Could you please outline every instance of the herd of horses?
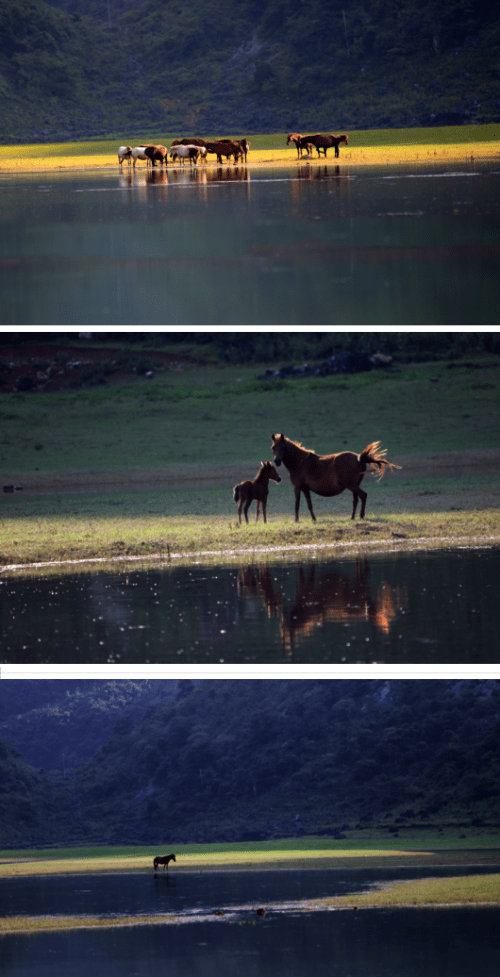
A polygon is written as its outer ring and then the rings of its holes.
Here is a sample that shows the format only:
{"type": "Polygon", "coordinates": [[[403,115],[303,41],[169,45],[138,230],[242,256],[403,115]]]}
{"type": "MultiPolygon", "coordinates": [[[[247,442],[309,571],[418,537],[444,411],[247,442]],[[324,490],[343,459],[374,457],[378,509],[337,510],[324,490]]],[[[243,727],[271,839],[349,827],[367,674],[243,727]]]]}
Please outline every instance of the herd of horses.
{"type": "Polygon", "coordinates": [[[359,455],[347,450],[322,457],[282,434],[272,434],[272,447],[274,466],[270,461],[262,462],[256,477],[252,480],[246,480],[236,485],[233,490],[233,501],[239,505],[238,518],[240,524],[242,511],[248,524],[248,509],[253,501],[257,502],[256,522],[259,517],[260,506],[262,506],[264,522],[266,522],[266,510],[270,479],[278,483],[282,481],[275,467],[283,465],[288,470],[295,494],[295,521],[299,521],[299,512],[301,493],[305,497],[312,520],[316,521],[311,500],[311,492],[323,497],[333,497],[348,489],[353,495],[352,519],[355,518],[358,501],[361,501],[360,518],[364,518],[367,494],[360,486],[366,472],[376,473],[379,479],[383,476],[385,468],[397,469],[401,467],[385,459],[386,449],[381,449],[379,441],[371,443],[359,455]]]}
{"type": "MultiPolygon", "coordinates": [[[[142,160],[154,167],[156,163],[168,165],[168,157],[184,166],[187,160],[192,166],[200,161],[206,162],[208,153],[216,155],[218,165],[222,165],[223,156],[228,162],[232,156],[235,163],[246,161],[250,144],[247,138],[236,140],[225,138],[213,141],[193,137],[189,138],[174,139],[169,149],[162,145],[144,144],[134,147],[127,145],[120,146],[118,150],[118,159],[120,166],[126,160],[135,167],[137,160],[142,160]]],[[[348,145],[348,138],[346,134],[313,134],[304,136],[298,133],[288,133],[287,145],[294,143],[297,149],[297,157],[310,158],[310,154],[315,147],[319,158],[322,152],[326,158],[328,148],[335,148],[335,158],[339,158],[339,145],[348,145]],[[306,151],[306,157],[302,154],[306,151]]]]}
{"type": "Polygon", "coordinates": [[[177,161],[183,166],[187,160],[191,165],[197,164],[199,160],[206,161],[207,154],[214,154],[217,158],[217,162],[220,166],[224,157],[228,160],[232,157],[235,163],[246,161],[250,144],[247,138],[237,140],[223,139],[212,141],[192,137],[173,140],[169,151],[164,145],[142,144],[133,148],[129,145],[118,147],[118,160],[120,165],[126,160],[135,167],[137,160],[143,160],[154,167],[156,163],[168,165],[168,156],[170,155],[172,162],[177,161]]]}

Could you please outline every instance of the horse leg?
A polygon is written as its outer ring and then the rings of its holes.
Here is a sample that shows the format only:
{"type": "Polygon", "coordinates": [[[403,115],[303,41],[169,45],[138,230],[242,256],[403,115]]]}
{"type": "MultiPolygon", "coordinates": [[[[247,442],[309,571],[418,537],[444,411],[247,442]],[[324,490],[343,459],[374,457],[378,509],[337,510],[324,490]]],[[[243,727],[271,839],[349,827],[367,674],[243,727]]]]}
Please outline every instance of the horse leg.
{"type": "Polygon", "coordinates": [[[316,518],[314,514],[311,499],[310,492],[307,487],[303,487],[302,490],[306,499],[307,504],[313,521],[316,521],[316,518]]]}
{"type": "Polygon", "coordinates": [[[244,508],[244,512],[245,520],[248,525],[248,521],[249,522],[247,513],[253,499],[249,499],[246,503],[244,508]]]}
{"type": "Polygon", "coordinates": [[[301,488],[294,485],[295,497],[295,522],[299,521],[299,516],[300,498],[301,488]]]}
{"type": "Polygon", "coordinates": [[[261,503],[260,500],[257,499],[256,504],[256,522],[257,522],[259,518],[260,508],[261,503]]]}
{"type": "Polygon", "coordinates": [[[367,493],[358,486],[357,490],[352,490],[353,494],[353,507],[351,519],[355,519],[355,515],[358,501],[358,499],[361,499],[361,503],[360,518],[364,518],[365,509],[367,497],[367,493]]]}
{"type": "Polygon", "coordinates": [[[244,502],[244,498],[240,496],[240,501],[238,509],[238,516],[239,524],[241,524],[241,515],[244,502]]]}
{"type": "Polygon", "coordinates": [[[266,510],[267,500],[263,498],[262,503],[263,519],[265,524],[267,521],[266,514],[266,510]]]}
{"type": "Polygon", "coordinates": [[[367,497],[367,493],[362,489],[358,488],[358,495],[361,499],[361,505],[360,518],[364,518],[365,513],[365,509],[367,497]]]}

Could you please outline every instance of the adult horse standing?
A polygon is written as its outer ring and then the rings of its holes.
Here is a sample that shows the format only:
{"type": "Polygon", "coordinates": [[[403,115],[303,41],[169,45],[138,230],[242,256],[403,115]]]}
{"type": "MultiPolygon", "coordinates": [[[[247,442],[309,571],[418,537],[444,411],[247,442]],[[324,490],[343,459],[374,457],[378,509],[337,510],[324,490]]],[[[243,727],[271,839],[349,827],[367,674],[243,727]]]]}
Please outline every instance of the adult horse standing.
{"type": "Polygon", "coordinates": [[[158,865],[163,865],[163,872],[166,866],[168,873],[168,865],[170,861],[176,861],[176,857],[175,854],[171,854],[167,856],[156,856],[154,859],[154,871],[156,872],[158,865]]]}
{"type": "Polygon", "coordinates": [[[289,472],[295,493],[295,521],[299,520],[300,495],[303,491],[313,521],[316,521],[311,502],[310,491],[325,497],[335,496],[347,489],[353,493],[353,501],[352,520],[355,516],[358,500],[361,500],[360,518],[364,518],[367,493],[359,487],[367,470],[374,471],[378,468],[378,478],[382,477],[385,467],[396,469],[401,467],[385,460],[386,449],[379,450],[381,442],[377,441],[369,445],[358,456],[353,452],[347,451],[325,456],[320,456],[281,434],[272,434],[272,448],[275,464],[278,468],[283,463],[289,472]]]}

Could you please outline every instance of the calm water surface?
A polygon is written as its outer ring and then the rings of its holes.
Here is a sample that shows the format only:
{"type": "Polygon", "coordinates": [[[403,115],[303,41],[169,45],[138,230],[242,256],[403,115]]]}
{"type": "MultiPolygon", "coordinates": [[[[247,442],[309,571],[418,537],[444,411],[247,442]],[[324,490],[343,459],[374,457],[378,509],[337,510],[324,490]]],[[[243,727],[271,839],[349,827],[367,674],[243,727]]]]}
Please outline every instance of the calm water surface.
{"type": "Polygon", "coordinates": [[[155,977],[164,973],[184,977],[311,977],[416,977],[497,977],[500,954],[500,910],[496,908],[475,909],[423,909],[369,910],[299,914],[270,913],[263,919],[255,917],[233,922],[222,920],[210,923],[192,922],[186,925],[150,926],[104,931],[76,931],[26,936],[3,936],[1,942],[3,977],[30,977],[33,973],[61,977],[155,977]]]}
{"type": "Polygon", "coordinates": [[[500,548],[381,554],[365,558],[328,560],[304,556],[299,562],[242,562],[240,566],[156,567],[107,573],[75,573],[62,576],[0,577],[0,660],[5,663],[115,662],[120,663],[224,662],[233,663],[327,662],[450,663],[498,662],[498,635],[500,628],[500,606],[497,595],[500,566],[500,548]]]}
{"type": "Polygon", "coordinates": [[[129,170],[0,176],[0,324],[95,325],[141,323],[189,325],[394,324],[398,325],[497,324],[498,318],[497,286],[500,269],[500,170],[497,163],[356,169],[332,164],[312,168],[304,164],[285,169],[251,171],[243,167],[196,168],[194,172],[129,170]]]}
{"type": "MultiPolygon", "coordinates": [[[[300,900],[356,893],[387,882],[420,878],[470,875],[471,868],[427,868],[417,866],[410,868],[273,871],[184,873],[170,870],[169,874],[149,872],[35,877],[0,879],[0,917],[23,915],[111,915],[184,914],[212,912],[216,909],[242,908],[250,911],[253,906],[280,903],[295,903],[300,900]]],[[[474,874],[487,874],[499,871],[499,865],[474,866],[474,874]]]]}

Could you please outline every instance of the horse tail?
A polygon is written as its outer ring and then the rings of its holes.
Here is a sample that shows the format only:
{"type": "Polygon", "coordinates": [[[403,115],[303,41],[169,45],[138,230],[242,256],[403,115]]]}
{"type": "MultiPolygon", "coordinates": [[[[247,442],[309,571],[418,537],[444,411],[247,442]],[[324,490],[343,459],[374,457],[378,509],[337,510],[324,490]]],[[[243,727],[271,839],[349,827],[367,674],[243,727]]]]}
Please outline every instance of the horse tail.
{"type": "Polygon", "coordinates": [[[378,479],[382,478],[385,468],[400,469],[401,467],[390,462],[385,458],[386,449],[380,449],[381,441],[376,441],[366,447],[357,458],[365,472],[367,465],[374,466],[378,469],[378,479]]]}
{"type": "Polygon", "coordinates": [[[236,504],[239,501],[240,489],[240,484],[239,484],[234,487],[233,492],[233,499],[236,504]]]}

